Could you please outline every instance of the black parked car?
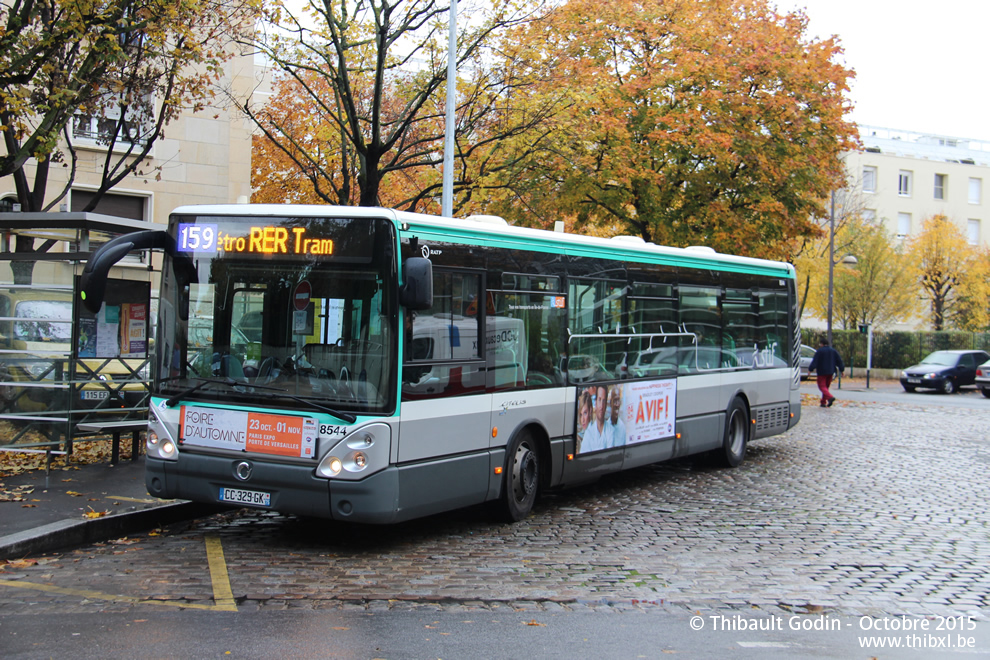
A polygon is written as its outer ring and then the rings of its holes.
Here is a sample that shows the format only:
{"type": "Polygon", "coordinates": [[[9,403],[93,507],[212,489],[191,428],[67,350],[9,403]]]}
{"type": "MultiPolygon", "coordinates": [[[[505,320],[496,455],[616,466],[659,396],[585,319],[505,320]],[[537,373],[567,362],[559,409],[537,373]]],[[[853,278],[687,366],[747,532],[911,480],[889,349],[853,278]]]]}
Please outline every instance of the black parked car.
{"type": "Polygon", "coordinates": [[[918,364],[907,368],[902,372],[900,381],[905,391],[912,392],[917,388],[935,389],[943,393],[950,394],[967,385],[974,385],[977,367],[990,359],[990,355],[980,350],[943,350],[931,353],[918,364]]]}

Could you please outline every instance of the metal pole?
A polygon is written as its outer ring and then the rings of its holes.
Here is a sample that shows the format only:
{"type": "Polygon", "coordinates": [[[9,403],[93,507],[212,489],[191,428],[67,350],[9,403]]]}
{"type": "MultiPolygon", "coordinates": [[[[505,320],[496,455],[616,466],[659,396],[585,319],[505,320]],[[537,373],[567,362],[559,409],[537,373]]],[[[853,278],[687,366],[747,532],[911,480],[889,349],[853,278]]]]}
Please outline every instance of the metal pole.
{"type": "Polygon", "coordinates": [[[872,323],[867,325],[868,331],[867,361],[866,389],[870,389],[870,373],[872,366],[872,340],[873,336],[872,323]]]}
{"type": "Polygon", "coordinates": [[[447,217],[453,217],[453,178],[455,121],[456,99],[456,22],[457,0],[450,0],[450,16],[448,46],[448,58],[446,96],[445,136],[444,149],[442,191],[442,216],[447,217]]]}
{"type": "Polygon", "coordinates": [[[834,245],[835,223],[835,192],[833,191],[831,195],[829,242],[828,279],[827,321],[827,340],[832,347],[832,329],[833,307],[833,288],[834,266],[834,245]]]}

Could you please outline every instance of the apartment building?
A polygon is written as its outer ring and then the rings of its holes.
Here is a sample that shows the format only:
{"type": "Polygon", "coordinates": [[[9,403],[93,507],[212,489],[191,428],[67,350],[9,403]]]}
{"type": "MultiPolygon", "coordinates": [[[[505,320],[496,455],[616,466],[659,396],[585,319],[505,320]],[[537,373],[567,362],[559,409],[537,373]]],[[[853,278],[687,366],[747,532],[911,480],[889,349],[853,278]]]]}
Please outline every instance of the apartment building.
{"type": "Polygon", "coordinates": [[[862,125],[860,131],[863,150],[846,154],[847,171],[856,191],[865,217],[883,222],[891,233],[903,240],[919,233],[924,220],[940,212],[959,225],[971,245],[984,245],[990,242],[990,202],[986,186],[990,184],[990,143],[967,139],[862,125]]]}

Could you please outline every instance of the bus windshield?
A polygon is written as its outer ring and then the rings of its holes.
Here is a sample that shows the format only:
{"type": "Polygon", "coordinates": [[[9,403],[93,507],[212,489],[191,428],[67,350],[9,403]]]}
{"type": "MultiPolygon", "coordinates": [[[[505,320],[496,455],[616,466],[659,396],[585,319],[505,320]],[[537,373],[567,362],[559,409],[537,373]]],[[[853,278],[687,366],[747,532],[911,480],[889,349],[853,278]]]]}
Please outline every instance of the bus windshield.
{"type": "Polygon", "coordinates": [[[176,240],[176,256],[165,258],[159,314],[159,355],[155,391],[163,396],[249,405],[263,401],[272,407],[380,414],[392,412],[395,402],[397,304],[394,229],[386,220],[331,218],[242,218],[174,217],[170,230],[176,240]]]}

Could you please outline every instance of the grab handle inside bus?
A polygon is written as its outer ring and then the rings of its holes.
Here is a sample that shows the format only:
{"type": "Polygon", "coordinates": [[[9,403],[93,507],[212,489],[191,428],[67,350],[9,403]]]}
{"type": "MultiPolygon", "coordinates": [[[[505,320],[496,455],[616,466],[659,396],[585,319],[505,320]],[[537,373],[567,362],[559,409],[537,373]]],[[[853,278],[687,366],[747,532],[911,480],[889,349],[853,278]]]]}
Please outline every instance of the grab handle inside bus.
{"type": "Polygon", "coordinates": [[[428,259],[421,257],[410,257],[403,263],[403,284],[400,290],[400,303],[409,310],[423,310],[430,309],[433,304],[433,293],[432,262],[428,259]]]}
{"type": "Polygon", "coordinates": [[[135,250],[150,249],[162,249],[173,258],[173,265],[180,280],[187,282],[193,281],[196,276],[195,270],[187,256],[177,252],[175,242],[164,230],[145,230],[122,235],[108,242],[99,248],[86,263],[80,278],[80,294],[83,304],[87,310],[94,314],[98,313],[104,301],[107,279],[111,268],[128,253],[135,250]]]}

